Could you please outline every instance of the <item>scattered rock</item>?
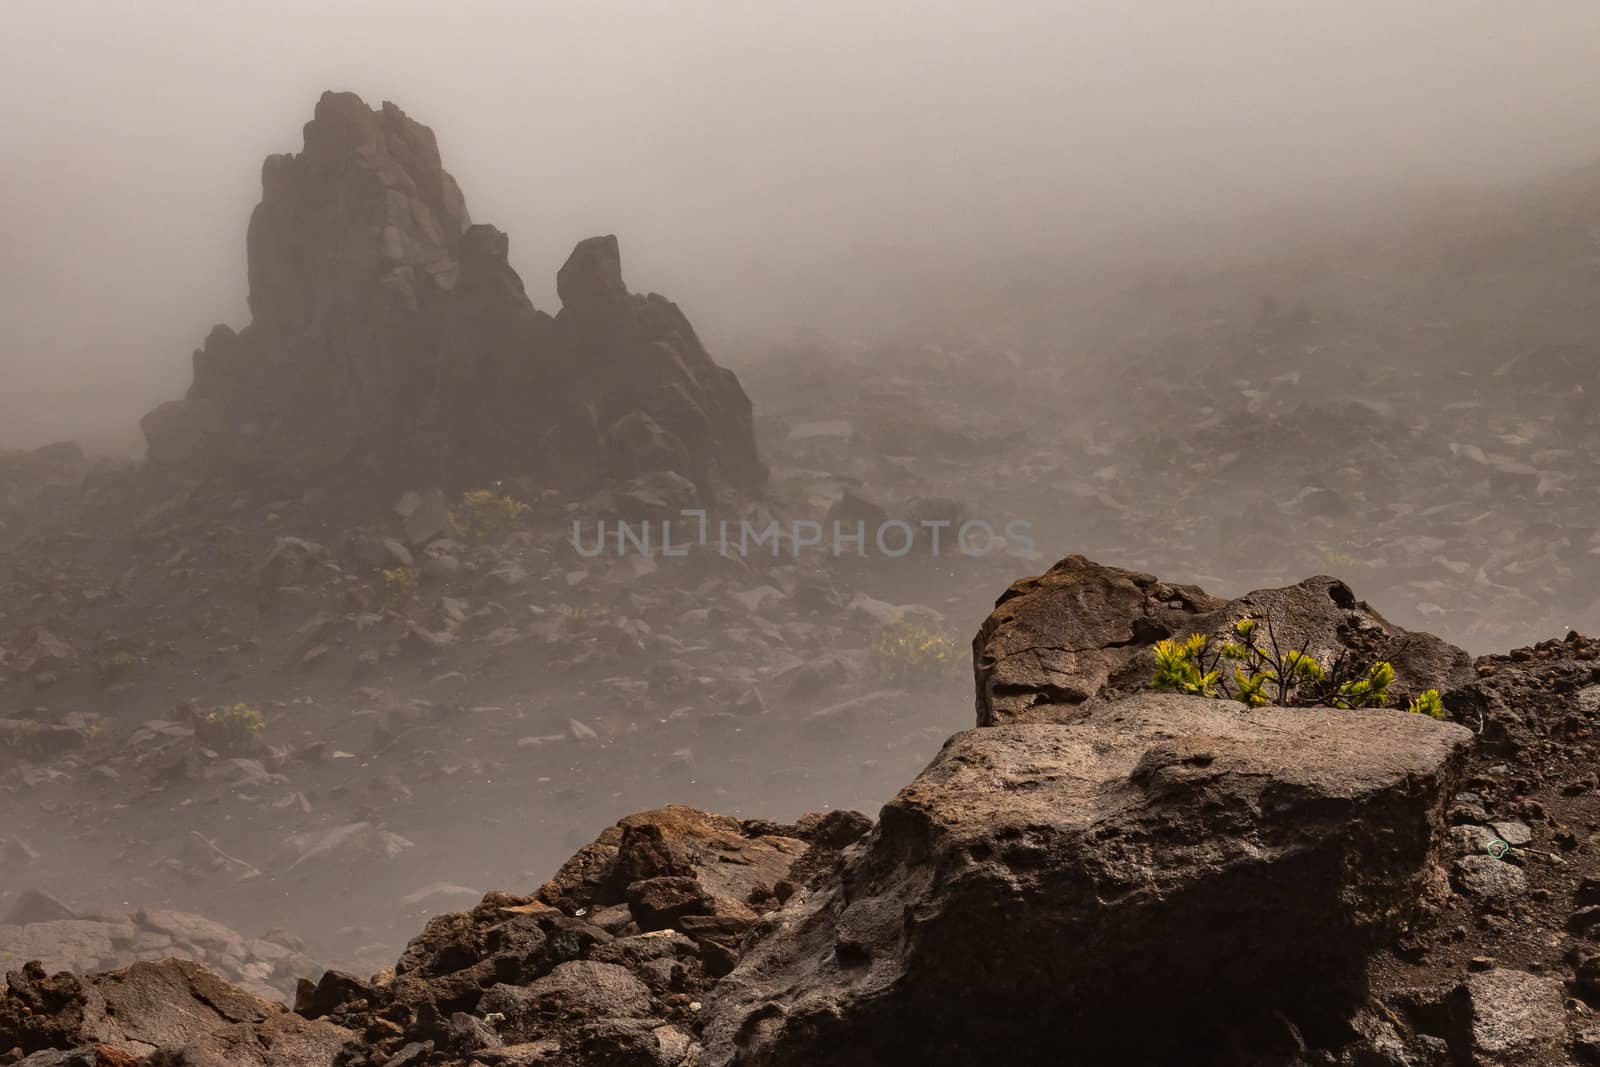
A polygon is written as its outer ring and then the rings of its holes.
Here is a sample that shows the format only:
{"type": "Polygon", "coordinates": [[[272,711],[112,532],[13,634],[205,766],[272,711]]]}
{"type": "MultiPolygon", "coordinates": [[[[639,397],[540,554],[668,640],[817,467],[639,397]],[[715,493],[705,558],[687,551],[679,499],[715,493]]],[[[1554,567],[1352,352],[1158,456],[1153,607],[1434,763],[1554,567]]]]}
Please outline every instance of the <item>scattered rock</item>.
{"type": "Polygon", "coordinates": [[[1501,859],[1485,854],[1468,855],[1457,861],[1454,867],[1454,882],[1457,889],[1466,895],[1492,903],[1503,903],[1523,894],[1527,887],[1526,877],[1522,869],[1501,859]]]}
{"type": "Polygon", "coordinates": [[[1505,968],[1469,976],[1464,986],[1470,1011],[1473,1063],[1504,1065],[1559,1063],[1566,1040],[1566,1019],[1560,980],[1505,968]]]}

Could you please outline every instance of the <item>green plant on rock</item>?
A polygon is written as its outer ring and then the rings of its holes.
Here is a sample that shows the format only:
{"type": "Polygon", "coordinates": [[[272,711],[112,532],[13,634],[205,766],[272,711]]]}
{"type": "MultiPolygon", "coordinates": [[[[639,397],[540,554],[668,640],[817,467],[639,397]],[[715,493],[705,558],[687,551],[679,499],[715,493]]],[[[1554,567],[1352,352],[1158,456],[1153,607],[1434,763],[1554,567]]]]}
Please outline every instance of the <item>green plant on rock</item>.
{"type": "Polygon", "coordinates": [[[1437,689],[1427,689],[1409,703],[1407,710],[1412,713],[1423,714],[1436,719],[1445,719],[1447,716],[1441,696],[1437,689]]]}
{"type": "Polygon", "coordinates": [[[384,585],[384,610],[390,613],[402,615],[414,599],[418,588],[419,575],[417,569],[402,566],[381,571],[384,585]]]}
{"type": "Polygon", "coordinates": [[[877,631],[869,649],[878,665],[880,676],[888,683],[905,686],[934,685],[959,675],[963,660],[956,642],[946,635],[913,621],[903,619],[884,626],[877,631]]]}
{"type": "Polygon", "coordinates": [[[477,489],[464,492],[459,507],[451,512],[450,524],[458,536],[475,538],[480,540],[492,538],[508,531],[530,507],[526,504],[491,489],[477,489]]]}
{"type": "MultiPolygon", "coordinates": [[[[1151,688],[1240,701],[1248,707],[1277,706],[1324,706],[1345,709],[1384,707],[1396,674],[1391,664],[1380,660],[1361,669],[1344,653],[1331,665],[1326,667],[1304,648],[1285,647],[1274,632],[1271,621],[1244,617],[1237,620],[1221,641],[1204,632],[1158,642],[1154,650],[1156,665],[1150,684],[1151,688]]],[[[1445,717],[1438,691],[1428,690],[1412,701],[1409,710],[1440,718],[1445,717]]]]}
{"type": "Polygon", "coordinates": [[[1156,668],[1150,687],[1160,690],[1171,690],[1194,695],[1212,697],[1217,696],[1221,677],[1219,669],[1202,669],[1202,658],[1210,642],[1209,634],[1197,633],[1180,642],[1175,639],[1165,639],[1158,641],[1154,649],[1156,668]]]}

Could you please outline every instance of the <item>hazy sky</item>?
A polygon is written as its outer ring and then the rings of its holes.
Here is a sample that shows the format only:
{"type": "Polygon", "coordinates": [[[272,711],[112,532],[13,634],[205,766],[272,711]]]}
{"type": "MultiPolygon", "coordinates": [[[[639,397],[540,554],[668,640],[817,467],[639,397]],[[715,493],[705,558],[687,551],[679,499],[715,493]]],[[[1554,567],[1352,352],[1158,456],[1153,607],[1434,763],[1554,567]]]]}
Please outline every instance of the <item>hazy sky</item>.
{"type": "MultiPolygon", "coordinates": [[[[1600,156],[1600,3],[1589,0],[1104,0],[922,2],[745,0],[613,3],[191,0],[0,0],[0,96],[6,106],[0,176],[6,248],[0,281],[5,413],[70,381],[137,407],[186,383],[189,353],[215,320],[244,325],[244,231],[266,153],[299,150],[301,128],[323,88],[354,89],[373,104],[389,98],[434,129],[475,219],[502,227],[536,304],[553,309],[553,274],[576,239],[601,231],[620,234],[629,283],[675,297],[708,335],[765,321],[781,328],[827,318],[830,292],[868,293],[882,272],[913,276],[923,263],[975,267],[997,255],[1073,247],[1090,256],[1107,228],[1172,218],[1215,216],[1392,181],[1500,181],[1600,156]]],[[[36,403],[32,417],[50,429],[50,405],[36,403]]]]}

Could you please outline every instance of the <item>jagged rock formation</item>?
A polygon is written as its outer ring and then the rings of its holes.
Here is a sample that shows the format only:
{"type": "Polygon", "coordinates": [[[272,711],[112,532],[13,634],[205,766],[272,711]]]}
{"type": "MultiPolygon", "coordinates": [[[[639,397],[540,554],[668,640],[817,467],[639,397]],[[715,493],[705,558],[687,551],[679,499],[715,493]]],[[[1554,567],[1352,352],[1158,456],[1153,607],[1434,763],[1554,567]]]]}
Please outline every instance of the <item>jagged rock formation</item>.
{"type": "Polygon", "coordinates": [[[1285,648],[1305,649],[1326,665],[1348,652],[1356,662],[1390,661],[1396,669],[1395,695],[1410,695],[1432,687],[1448,694],[1474,680],[1469,655],[1430,634],[1412,633],[1387,621],[1338,579],[1318,575],[1286,588],[1258,590],[1227,602],[1198,589],[1070,555],[1041,576],[1018,580],[1000,598],[973,641],[979,726],[1055,719],[1063,706],[1079,704],[1099,695],[1140,688],[1152,673],[1152,647],[1161,639],[1220,630],[1244,615],[1270,620],[1285,648]]]}
{"type": "Polygon", "coordinates": [[[631,295],[623,280],[616,237],[595,237],[579,244],[557,278],[563,309],[553,317],[534,308],[507,259],[508,236],[491,226],[471,223],[458,184],[442,166],[434,134],[390,102],[371,110],[354,94],[328,92],[319,101],[300,154],[269,156],[248,234],[250,324],[238,332],[219,324],[194,356],[194,381],[185,399],[160,406],[143,421],[152,462],[204,465],[297,488],[336,481],[397,487],[479,484],[521,474],[567,489],[588,490],[606,481],[669,470],[694,482],[701,493],[758,491],[765,478],[753,441],[750,404],[733,373],[713,363],[678,307],[659,295],[631,295]]]}

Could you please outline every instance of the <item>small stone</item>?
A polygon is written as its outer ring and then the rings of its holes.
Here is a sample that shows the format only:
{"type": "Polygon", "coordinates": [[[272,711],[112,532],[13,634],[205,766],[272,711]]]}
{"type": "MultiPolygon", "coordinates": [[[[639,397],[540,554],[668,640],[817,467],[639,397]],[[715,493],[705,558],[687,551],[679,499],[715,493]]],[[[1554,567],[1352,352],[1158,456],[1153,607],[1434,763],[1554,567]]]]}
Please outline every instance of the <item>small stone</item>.
{"type": "Polygon", "coordinates": [[[1562,983],[1554,978],[1542,977],[1515,970],[1501,969],[1470,976],[1465,983],[1471,1012],[1471,1029],[1474,1063],[1524,1063],[1557,1062],[1552,1057],[1566,1040],[1566,1022],[1562,983]]]}
{"type": "Polygon", "coordinates": [[[1533,840],[1533,833],[1531,829],[1526,823],[1519,821],[1499,821],[1491,824],[1493,830],[1500,839],[1515,847],[1522,847],[1531,844],[1533,840]]]}
{"type": "Polygon", "coordinates": [[[1456,862],[1454,869],[1453,883],[1458,891],[1465,895],[1487,901],[1496,902],[1507,900],[1523,893],[1526,889],[1526,876],[1521,869],[1488,855],[1471,855],[1456,862]]]}
{"type": "Polygon", "coordinates": [[[1449,835],[1460,856],[1489,854],[1489,846],[1496,838],[1496,833],[1488,827],[1474,824],[1464,824],[1450,827],[1449,835]]]}

